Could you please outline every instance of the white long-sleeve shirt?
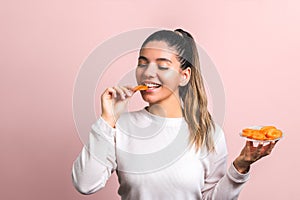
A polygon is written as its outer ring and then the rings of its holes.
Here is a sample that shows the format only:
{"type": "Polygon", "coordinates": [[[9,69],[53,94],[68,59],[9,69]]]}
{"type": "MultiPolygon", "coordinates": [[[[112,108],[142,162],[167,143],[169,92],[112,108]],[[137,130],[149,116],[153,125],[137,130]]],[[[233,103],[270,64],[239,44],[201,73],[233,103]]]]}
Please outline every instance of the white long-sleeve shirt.
{"type": "Polygon", "coordinates": [[[116,171],[117,173],[120,185],[118,192],[123,200],[198,200],[202,199],[217,200],[226,200],[237,199],[240,192],[244,184],[249,179],[249,174],[240,174],[231,163],[228,171],[226,166],[227,160],[227,149],[224,134],[221,128],[217,126],[213,134],[215,145],[215,152],[209,152],[203,149],[196,152],[193,146],[189,148],[189,133],[188,126],[184,118],[164,118],[154,115],[153,115],[145,109],[142,110],[123,114],[119,119],[115,128],[110,127],[101,117],[92,126],[88,144],[84,146],[81,153],[74,162],[72,172],[73,182],[78,191],[85,194],[90,194],[95,192],[104,187],[112,172],[116,171]]]}

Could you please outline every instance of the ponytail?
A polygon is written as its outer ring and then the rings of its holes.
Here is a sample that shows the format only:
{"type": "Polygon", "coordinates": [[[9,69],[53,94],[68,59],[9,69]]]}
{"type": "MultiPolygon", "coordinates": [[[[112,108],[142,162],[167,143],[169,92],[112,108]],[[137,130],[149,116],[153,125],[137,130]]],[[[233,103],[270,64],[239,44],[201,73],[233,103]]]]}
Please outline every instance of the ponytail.
{"type": "Polygon", "coordinates": [[[186,48],[191,50],[186,51],[180,60],[182,64],[183,69],[189,67],[191,68],[191,75],[189,84],[185,86],[180,88],[180,94],[182,99],[184,103],[184,117],[188,124],[191,133],[190,138],[190,142],[196,146],[196,151],[204,145],[208,151],[214,150],[214,144],[211,132],[215,127],[214,123],[210,114],[208,110],[208,105],[207,96],[205,90],[203,78],[200,72],[200,63],[199,56],[195,42],[192,36],[187,32],[177,28],[174,32],[179,34],[186,42],[186,48]]]}

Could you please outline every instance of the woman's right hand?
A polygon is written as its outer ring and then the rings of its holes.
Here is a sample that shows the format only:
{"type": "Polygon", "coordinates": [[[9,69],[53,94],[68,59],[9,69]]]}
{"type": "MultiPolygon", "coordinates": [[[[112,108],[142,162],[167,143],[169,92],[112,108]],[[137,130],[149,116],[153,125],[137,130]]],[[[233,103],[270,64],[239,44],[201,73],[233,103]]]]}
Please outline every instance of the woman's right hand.
{"type": "Polygon", "coordinates": [[[109,124],[113,127],[115,127],[116,122],[118,119],[121,113],[125,111],[127,105],[130,98],[133,94],[132,88],[128,87],[120,86],[115,86],[106,89],[101,96],[101,104],[102,112],[101,117],[109,124]]]}

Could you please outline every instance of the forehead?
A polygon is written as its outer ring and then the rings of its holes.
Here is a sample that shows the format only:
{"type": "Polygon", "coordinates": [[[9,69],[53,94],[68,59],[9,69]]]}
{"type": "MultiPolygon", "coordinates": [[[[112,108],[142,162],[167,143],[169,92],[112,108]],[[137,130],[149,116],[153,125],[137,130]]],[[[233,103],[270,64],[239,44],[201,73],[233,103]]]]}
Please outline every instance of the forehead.
{"type": "Polygon", "coordinates": [[[177,54],[177,52],[165,42],[163,41],[153,41],[149,42],[141,49],[140,54],[141,55],[148,57],[173,57],[175,58],[177,54]]]}

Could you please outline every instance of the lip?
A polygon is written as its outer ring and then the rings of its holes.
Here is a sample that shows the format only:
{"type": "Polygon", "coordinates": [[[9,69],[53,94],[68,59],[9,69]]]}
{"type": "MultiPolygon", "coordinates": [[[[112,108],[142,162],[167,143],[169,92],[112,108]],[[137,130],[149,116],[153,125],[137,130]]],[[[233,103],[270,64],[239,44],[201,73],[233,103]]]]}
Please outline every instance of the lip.
{"type": "Polygon", "coordinates": [[[151,93],[149,92],[154,92],[160,88],[150,88],[148,89],[141,92],[151,93]]]}

